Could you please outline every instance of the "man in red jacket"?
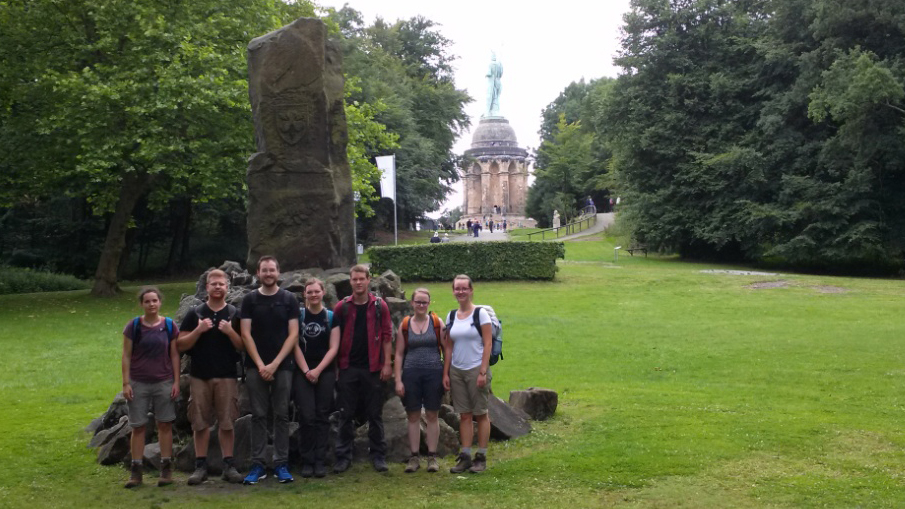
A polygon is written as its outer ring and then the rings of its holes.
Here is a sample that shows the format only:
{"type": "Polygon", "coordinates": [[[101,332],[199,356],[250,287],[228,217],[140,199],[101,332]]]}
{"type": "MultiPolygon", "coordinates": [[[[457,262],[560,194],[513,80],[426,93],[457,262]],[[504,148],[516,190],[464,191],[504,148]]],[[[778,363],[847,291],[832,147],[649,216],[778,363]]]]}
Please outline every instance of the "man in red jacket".
{"type": "Polygon", "coordinates": [[[340,347],[337,357],[339,376],[336,386],[340,411],[339,433],[336,440],[334,473],[346,472],[351,465],[355,432],[353,421],[358,403],[364,404],[368,419],[370,456],[374,469],[380,473],[388,470],[385,457],[387,449],[382,418],[382,410],[385,399],[383,382],[389,379],[392,373],[391,360],[392,324],[388,307],[385,302],[368,291],[370,280],[368,267],[356,264],[350,271],[350,278],[353,294],[335,305],[332,335],[332,339],[339,339],[340,347]]]}

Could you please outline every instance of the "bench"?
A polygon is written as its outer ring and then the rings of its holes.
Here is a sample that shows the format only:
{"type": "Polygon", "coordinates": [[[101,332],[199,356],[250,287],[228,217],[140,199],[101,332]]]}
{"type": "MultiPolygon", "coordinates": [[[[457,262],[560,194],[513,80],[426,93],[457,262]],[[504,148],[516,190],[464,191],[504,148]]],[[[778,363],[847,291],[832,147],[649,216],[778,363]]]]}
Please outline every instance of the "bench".
{"type": "Polygon", "coordinates": [[[626,250],[631,254],[632,257],[635,251],[642,251],[646,258],[647,257],[648,251],[647,245],[637,244],[633,245],[626,250]]]}

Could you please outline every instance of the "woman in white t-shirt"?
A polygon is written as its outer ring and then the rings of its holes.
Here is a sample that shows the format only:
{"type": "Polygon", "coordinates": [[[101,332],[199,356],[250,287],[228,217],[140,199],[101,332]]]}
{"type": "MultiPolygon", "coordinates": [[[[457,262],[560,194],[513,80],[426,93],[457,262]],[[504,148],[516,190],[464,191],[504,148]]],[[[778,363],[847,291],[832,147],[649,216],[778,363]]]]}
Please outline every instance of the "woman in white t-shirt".
{"type": "Polygon", "coordinates": [[[486,451],[490,433],[490,419],[488,413],[488,402],[492,376],[489,370],[492,328],[489,314],[480,308],[475,318],[476,307],[473,303],[473,285],[470,277],[463,274],[455,277],[453,281],[453,293],[460,307],[451,316],[447,328],[448,339],[444,359],[443,385],[445,389],[450,390],[453,405],[460,418],[460,430],[461,450],[457,458],[457,464],[449,470],[452,474],[466,471],[479,472],[486,470],[486,451]],[[473,418],[478,424],[478,448],[472,461],[471,452],[474,435],[473,418]]]}

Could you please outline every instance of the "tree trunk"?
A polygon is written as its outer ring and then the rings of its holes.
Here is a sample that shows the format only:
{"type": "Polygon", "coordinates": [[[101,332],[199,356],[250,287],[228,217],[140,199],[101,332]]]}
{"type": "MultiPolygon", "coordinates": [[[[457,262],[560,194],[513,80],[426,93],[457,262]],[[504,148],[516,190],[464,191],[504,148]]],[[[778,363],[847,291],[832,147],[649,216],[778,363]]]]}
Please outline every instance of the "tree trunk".
{"type": "Polygon", "coordinates": [[[190,247],[191,231],[193,216],[193,207],[190,199],[185,199],[185,212],[184,229],[182,232],[182,242],[179,263],[179,269],[182,270],[186,269],[189,265],[190,255],[190,247]]]}
{"type": "Polygon", "coordinates": [[[150,186],[152,177],[144,173],[127,173],[123,178],[119,196],[115,209],[110,221],[95,276],[95,281],[91,293],[96,296],[113,296],[119,291],[117,272],[123,252],[130,219],[137,203],[150,186]]]}
{"type": "Polygon", "coordinates": [[[166,273],[170,275],[176,274],[180,266],[188,232],[189,215],[191,208],[191,200],[187,198],[178,198],[170,201],[171,213],[170,229],[172,237],[167,262],[166,273]]]}

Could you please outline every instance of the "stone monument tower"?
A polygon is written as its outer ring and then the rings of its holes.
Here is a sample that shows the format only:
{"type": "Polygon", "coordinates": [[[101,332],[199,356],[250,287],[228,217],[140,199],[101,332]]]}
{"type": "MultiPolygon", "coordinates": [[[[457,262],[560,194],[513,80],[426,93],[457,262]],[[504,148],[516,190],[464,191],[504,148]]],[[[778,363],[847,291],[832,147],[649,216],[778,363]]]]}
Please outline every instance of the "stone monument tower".
{"type": "Polygon", "coordinates": [[[253,269],[261,255],[275,255],[284,270],[318,267],[327,268],[348,266],[355,262],[354,241],[354,207],[350,169],[346,154],[348,136],[344,111],[341,52],[336,45],[328,41],[326,27],[322,21],[312,18],[302,18],[280,29],[252,40],[248,46],[249,90],[255,128],[257,152],[251,156],[247,172],[248,200],[247,228],[249,245],[248,264],[253,269]]]}
{"type": "Polygon", "coordinates": [[[503,66],[493,55],[488,72],[487,107],[473,135],[471,148],[465,151],[466,167],[462,176],[464,191],[463,215],[460,221],[463,225],[468,220],[484,222],[490,220],[500,222],[505,219],[510,227],[534,226],[534,220],[525,217],[525,211],[529,171],[526,150],[519,147],[514,129],[510,126],[508,120],[499,114],[501,86],[500,82],[503,66]]]}

